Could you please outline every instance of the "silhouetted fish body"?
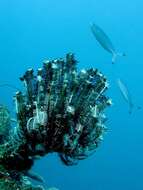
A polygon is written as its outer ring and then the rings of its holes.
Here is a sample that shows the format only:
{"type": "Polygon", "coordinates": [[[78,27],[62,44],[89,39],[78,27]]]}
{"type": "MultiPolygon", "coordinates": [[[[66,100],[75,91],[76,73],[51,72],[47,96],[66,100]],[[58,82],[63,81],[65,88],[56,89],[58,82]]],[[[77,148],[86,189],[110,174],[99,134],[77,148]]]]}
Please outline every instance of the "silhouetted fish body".
{"type": "Polygon", "coordinates": [[[117,82],[122,95],[125,101],[128,103],[129,107],[129,113],[131,114],[132,113],[133,105],[131,96],[129,91],[127,87],[121,80],[122,79],[117,79],[117,82]]]}
{"type": "Polygon", "coordinates": [[[37,181],[41,183],[44,183],[44,179],[42,177],[35,173],[31,172],[27,172],[26,175],[27,176],[32,179],[37,181]]]}
{"type": "Polygon", "coordinates": [[[93,23],[91,25],[91,30],[94,36],[101,46],[107,51],[112,54],[112,63],[114,63],[117,56],[125,56],[125,54],[124,53],[120,53],[116,52],[116,50],[110,39],[107,35],[100,27],[93,23]]]}

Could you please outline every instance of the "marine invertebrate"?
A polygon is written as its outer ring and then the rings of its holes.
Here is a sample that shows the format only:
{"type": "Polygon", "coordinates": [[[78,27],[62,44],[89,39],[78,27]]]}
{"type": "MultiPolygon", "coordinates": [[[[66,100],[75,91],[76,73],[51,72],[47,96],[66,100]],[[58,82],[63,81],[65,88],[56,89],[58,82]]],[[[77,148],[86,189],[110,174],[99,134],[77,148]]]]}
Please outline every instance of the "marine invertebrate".
{"type": "MultiPolygon", "coordinates": [[[[17,124],[11,132],[9,138],[9,140],[0,146],[0,163],[3,169],[1,170],[4,174],[7,172],[9,178],[19,183],[22,187],[24,183],[23,179],[26,175],[31,176],[27,173],[33,164],[35,157],[44,155],[53,152],[57,152],[64,164],[69,165],[76,164],[79,160],[84,159],[94,152],[103,138],[104,131],[106,130],[105,123],[106,118],[104,114],[104,109],[111,104],[111,100],[105,96],[105,92],[108,87],[107,81],[104,75],[100,73],[97,69],[82,70],[78,73],[76,66],[77,62],[73,54],[67,54],[65,59],[60,59],[49,61],[44,61],[43,67],[37,70],[39,71],[35,75],[33,69],[28,69],[20,79],[24,84],[25,88],[25,92],[17,92],[15,96],[17,120],[17,124]]],[[[8,176],[1,175],[5,178],[8,176]]]]}
{"type": "Polygon", "coordinates": [[[0,144],[3,143],[4,139],[5,141],[7,136],[8,136],[10,128],[10,114],[6,106],[2,105],[0,105],[0,144]]]}

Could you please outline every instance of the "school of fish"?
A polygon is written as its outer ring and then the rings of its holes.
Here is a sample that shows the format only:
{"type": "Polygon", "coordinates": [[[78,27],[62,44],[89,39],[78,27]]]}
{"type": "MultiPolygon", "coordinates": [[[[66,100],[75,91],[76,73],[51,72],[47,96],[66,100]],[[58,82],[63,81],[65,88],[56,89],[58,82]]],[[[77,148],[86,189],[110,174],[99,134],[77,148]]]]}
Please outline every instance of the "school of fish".
{"type": "MultiPolygon", "coordinates": [[[[104,49],[111,54],[112,54],[112,64],[114,64],[116,60],[117,56],[124,56],[127,54],[123,53],[119,53],[115,48],[112,42],[106,33],[96,24],[95,23],[91,23],[90,27],[91,29],[91,31],[93,35],[97,41],[101,46],[104,49]]],[[[129,109],[129,114],[131,114],[134,106],[133,105],[132,101],[131,94],[127,86],[121,79],[117,79],[117,84],[121,93],[122,96],[124,100],[128,103],[129,109]]],[[[138,106],[138,110],[139,109],[142,107],[138,106]]]]}

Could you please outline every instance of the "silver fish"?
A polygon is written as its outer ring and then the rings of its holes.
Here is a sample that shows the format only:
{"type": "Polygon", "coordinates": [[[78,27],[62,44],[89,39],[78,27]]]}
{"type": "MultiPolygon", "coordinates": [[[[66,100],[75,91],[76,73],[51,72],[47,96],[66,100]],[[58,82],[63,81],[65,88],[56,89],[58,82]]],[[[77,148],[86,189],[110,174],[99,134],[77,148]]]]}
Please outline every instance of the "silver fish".
{"type": "Polygon", "coordinates": [[[97,25],[93,23],[91,25],[91,31],[94,36],[101,46],[107,51],[112,54],[112,64],[115,63],[116,57],[119,56],[125,56],[125,53],[121,53],[117,52],[112,43],[110,39],[104,31],[97,25]]]}
{"type": "Polygon", "coordinates": [[[32,172],[26,172],[25,175],[30,178],[41,183],[44,183],[45,182],[43,178],[37,174],[32,172]]]}
{"type": "Polygon", "coordinates": [[[127,87],[121,80],[122,79],[117,79],[117,83],[118,85],[122,95],[125,101],[128,103],[129,107],[129,112],[131,115],[133,107],[134,105],[133,106],[131,95],[127,87]]]}

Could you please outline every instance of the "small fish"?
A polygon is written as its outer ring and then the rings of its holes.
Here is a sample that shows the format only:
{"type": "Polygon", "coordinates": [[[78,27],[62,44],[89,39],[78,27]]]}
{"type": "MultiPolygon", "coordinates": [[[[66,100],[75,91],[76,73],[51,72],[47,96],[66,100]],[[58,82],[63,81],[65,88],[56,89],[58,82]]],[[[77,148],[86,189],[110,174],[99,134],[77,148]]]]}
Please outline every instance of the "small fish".
{"type": "Polygon", "coordinates": [[[41,183],[44,183],[45,182],[43,178],[37,174],[32,172],[26,172],[25,175],[30,178],[41,183]]]}
{"type": "Polygon", "coordinates": [[[119,56],[125,56],[125,53],[121,53],[117,52],[112,43],[110,39],[100,27],[93,23],[91,25],[91,31],[94,36],[101,46],[107,51],[112,54],[112,64],[115,63],[116,57],[119,56]]]}
{"type": "Polygon", "coordinates": [[[131,115],[133,107],[134,105],[133,106],[131,95],[127,87],[121,80],[122,79],[117,79],[117,83],[118,85],[122,95],[125,101],[128,103],[129,107],[129,112],[131,115]]]}

